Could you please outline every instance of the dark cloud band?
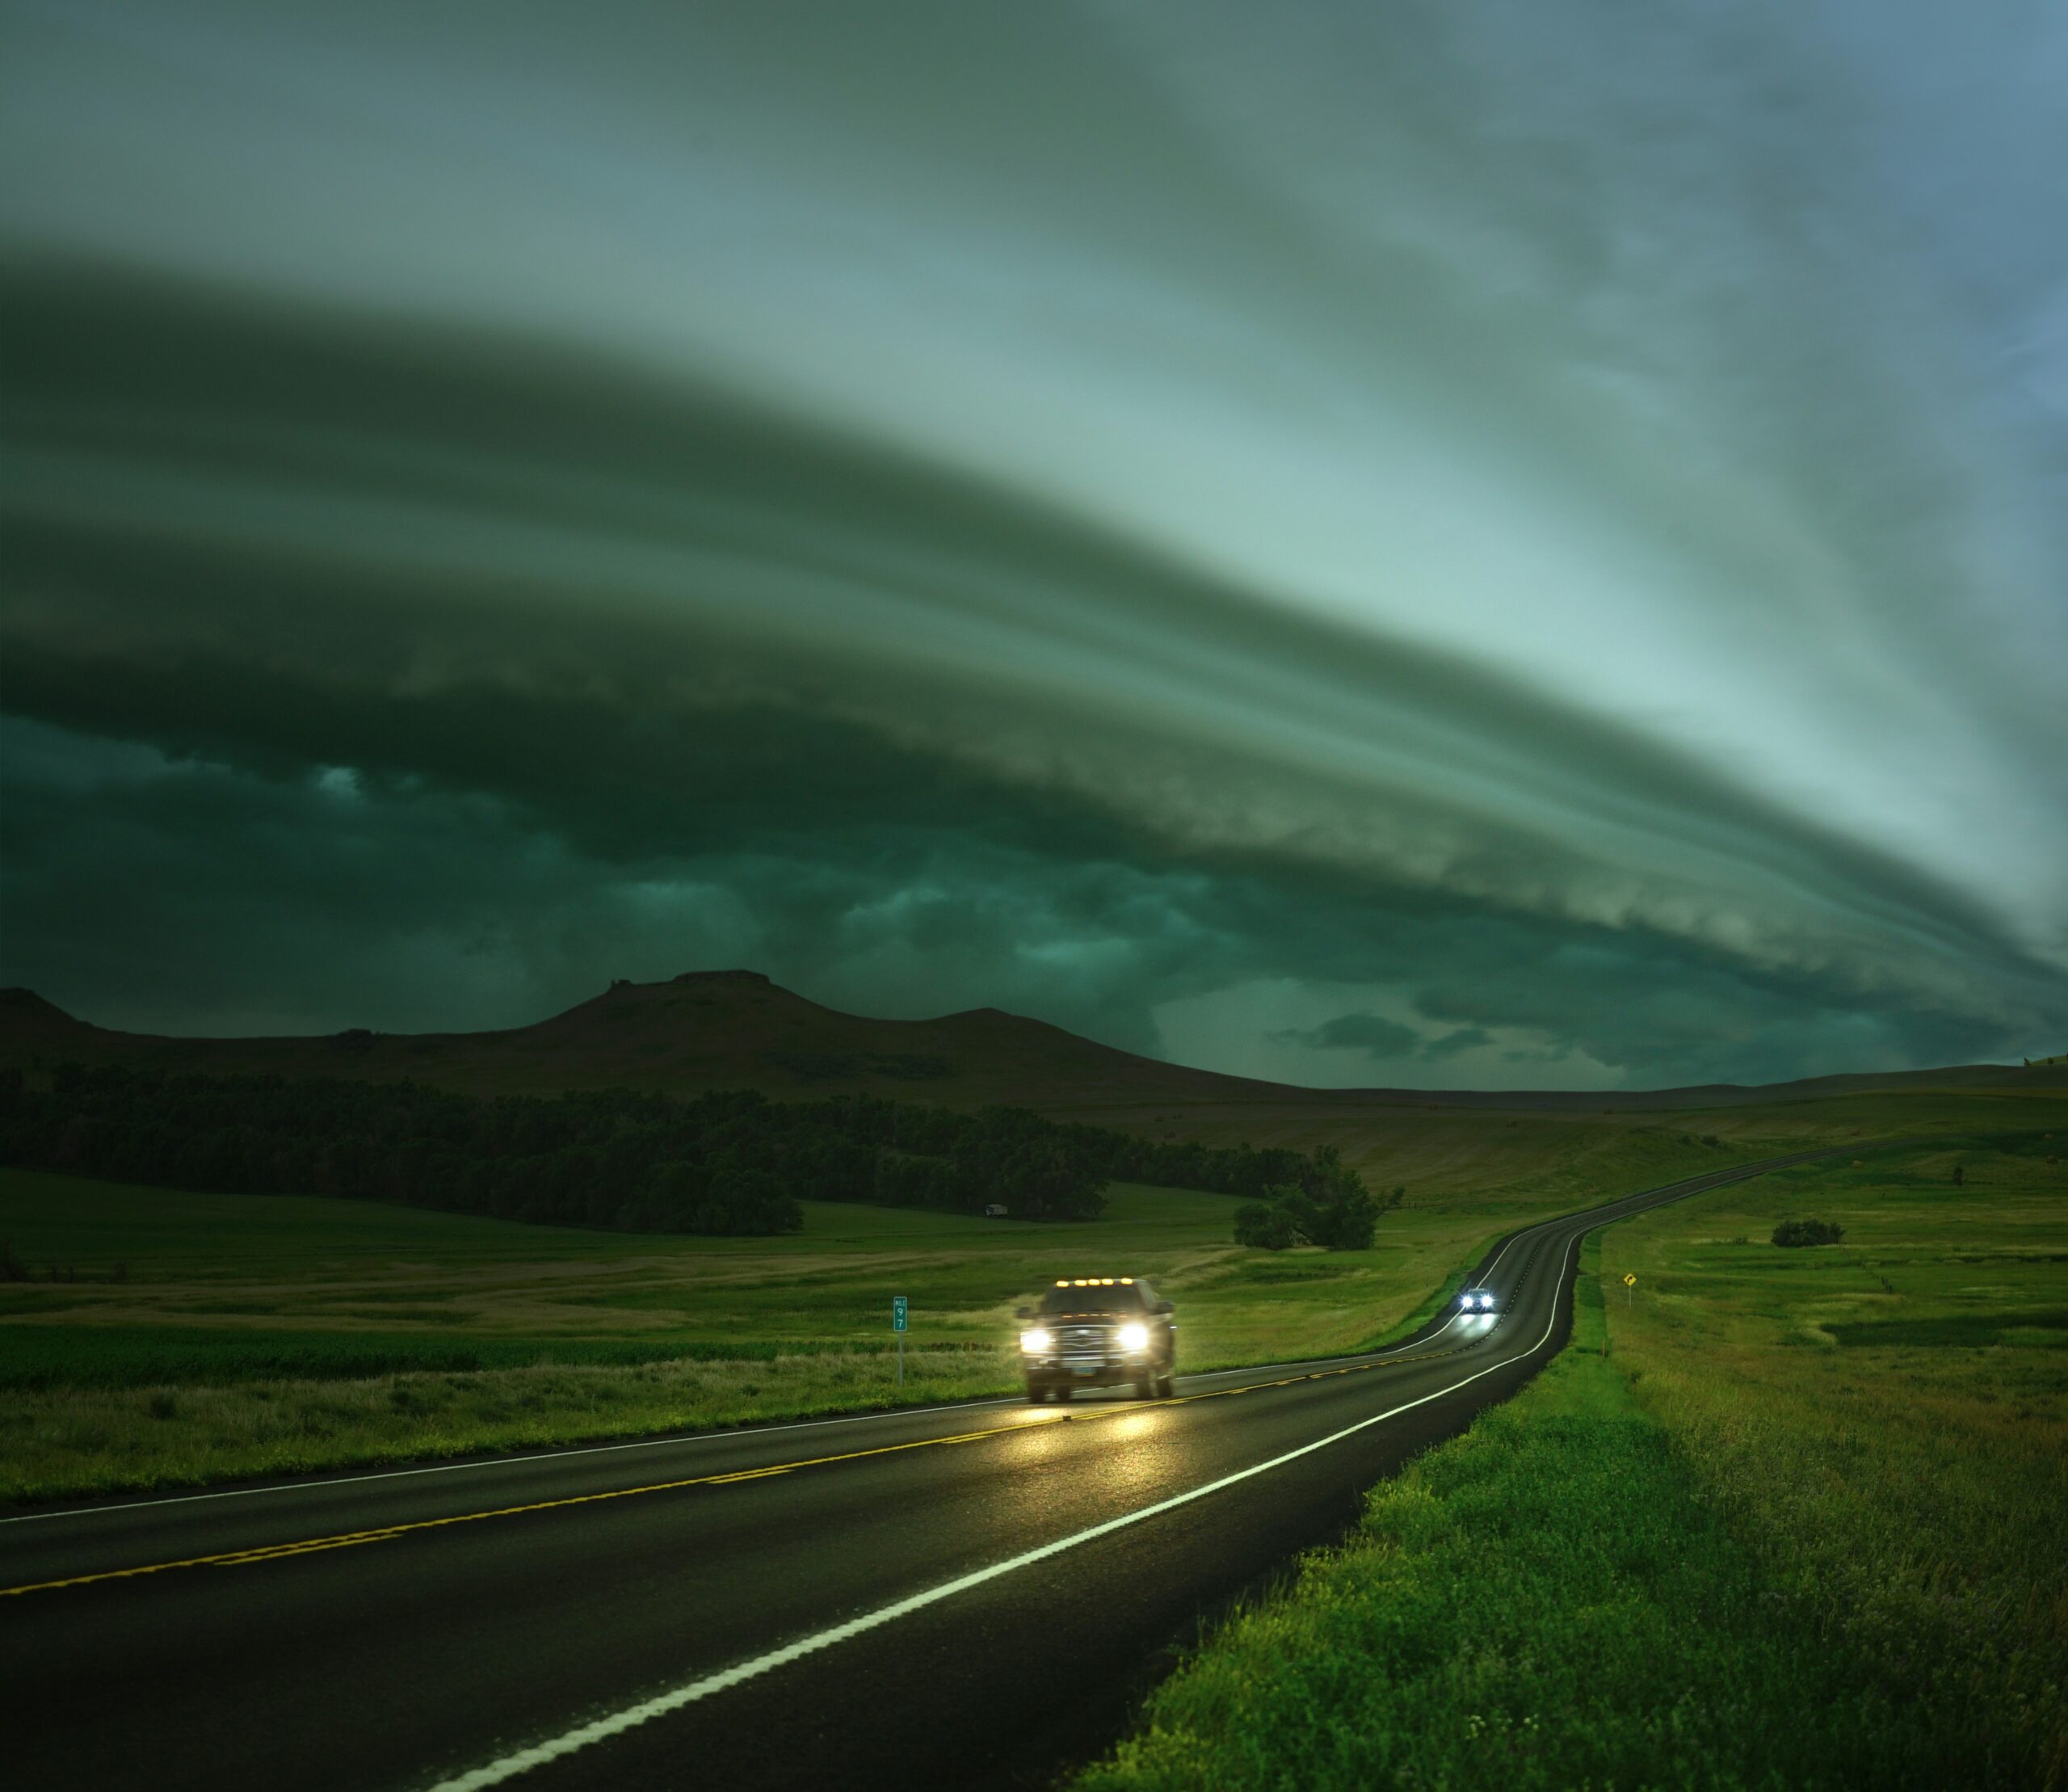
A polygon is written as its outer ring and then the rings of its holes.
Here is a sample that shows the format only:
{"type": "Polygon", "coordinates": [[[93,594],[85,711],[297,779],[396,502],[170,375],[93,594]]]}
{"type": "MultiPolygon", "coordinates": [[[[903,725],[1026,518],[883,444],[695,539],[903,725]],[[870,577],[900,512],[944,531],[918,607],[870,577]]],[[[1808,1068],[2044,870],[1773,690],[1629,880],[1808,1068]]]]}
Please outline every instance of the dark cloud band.
{"type": "MultiPolygon", "coordinates": [[[[237,175],[176,255],[158,220],[78,188],[80,258],[27,200],[3,210],[6,426],[0,688],[9,728],[8,975],[111,1020],[398,1025],[516,1020],[612,976],[750,961],[826,997],[897,1013],[999,1002],[1126,1044],[1227,1062],[1263,1041],[1280,1073],[1335,1081],[1348,1062],[1486,1079],[1511,1061],[1645,1082],[1753,1076],[2049,1047],[2068,1020],[2068,949],[2057,920],[2060,722],[2033,699],[2059,629],[2006,596],[2060,557],[1999,481],[1986,551],[1976,546],[1978,457],[1939,449],[1811,245],[1791,263],[1746,194],[1711,196],[1702,230],[1738,246],[1734,270],[1700,264],[1684,213],[1693,165],[1620,155],[1650,87],[1574,71],[1599,102],[1594,124],[1547,114],[1498,36],[1432,17],[1249,46],[1255,95],[1297,74],[1313,108],[1261,132],[1215,61],[1247,27],[1202,19],[1199,55],[1177,56],[1148,9],[1106,47],[960,22],[961,90],[998,102],[982,119],[911,80],[897,24],[847,32],[839,65],[809,66],[752,25],[688,25],[760,99],[705,114],[725,152],[686,160],[645,71],[607,52],[557,67],[549,13],[514,7],[493,77],[561,95],[562,161],[525,193],[575,242],[560,183],[622,200],[631,170],[675,170],[639,217],[661,233],[679,204],[713,229],[708,293],[628,262],[616,281],[541,268],[538,292],[587,296],[565,321],[459,266],[422,234],[414,263],[351,205],[326,214],[368,251],[364,281],[322,242],[284,278],[280,192],[237,175]],[[801,292],[791,334],[711,296],[755,271],[726,218],[758,218],[769,251],[854,283],[844,308],[801,292]],[[1309,993],[1239,1037],[1180,1026],[1185,1005],[1276,984],[1309,993]],[[1072,198],[1044,143],[1043,82],[1069,88],[1097,196],[1072,198]],[[1567,172],[1552,182],[1492,137],[1457,134],[1503,87],[1567,172]],[[1398,67],[1405,46],[1448,97],[1338,106],[1339,78],[1398,67]],[[870,272],[889,244],[909,256],[911,320],[883,310],[870,272]],[[810,318],[881,353],[881,368],[822,353],[810,318]],[[1359,216],[1316,144],[1389,200],[1359,216]],[[634,125],[655,133],[647,162],[598,147],[634,125]],[[615,104],[581,122],[589,82],[615,104]]],[[[1703,73],[1648,28],[1629,58],[1690,101],[1689,148],[1732,170],[1725,100],[1769,90],[1784,59],[1703,73]]],[[[196,29],[108,9],[104,35],[170,65],[200,53],[196,29]]],[[[1852,242],[1859,196],[1809,154],[1804,204],[1852,242]]],[[[255,18],[221,65],[244,80],[292,30],[255,18]]],[[[359,119],[338,179],[370,179],[390,153],[359,119]]],[[[484,87],[439,128],[478,149],[494,114],[484,87]]],[[[206,125],[182,114],[165,166],[199,170],[206,125]]]]}

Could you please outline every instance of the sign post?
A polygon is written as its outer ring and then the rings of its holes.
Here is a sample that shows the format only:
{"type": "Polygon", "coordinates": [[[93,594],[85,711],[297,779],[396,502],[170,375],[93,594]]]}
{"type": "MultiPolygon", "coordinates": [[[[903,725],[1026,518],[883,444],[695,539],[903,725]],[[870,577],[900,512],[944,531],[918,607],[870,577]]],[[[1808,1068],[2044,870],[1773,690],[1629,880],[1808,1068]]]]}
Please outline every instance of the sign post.
{"type": "Polygon", "coordinates": [[[904,1337],[908,1327],[908,1297],[899,1295],[893,1298],[892,1304],[892,1322],[897,1344],[897,1385],[902,1388],[903,1378],[904,1337]]]}
{"type": "Polygon", "coordinates": [[[1623,1279],[1626,1289],[1626,1306],[1633,1305],[1634,1292],[1634,1285],[1637,1279],[1633,1273],[1626,1272],[1623,1279]]]}

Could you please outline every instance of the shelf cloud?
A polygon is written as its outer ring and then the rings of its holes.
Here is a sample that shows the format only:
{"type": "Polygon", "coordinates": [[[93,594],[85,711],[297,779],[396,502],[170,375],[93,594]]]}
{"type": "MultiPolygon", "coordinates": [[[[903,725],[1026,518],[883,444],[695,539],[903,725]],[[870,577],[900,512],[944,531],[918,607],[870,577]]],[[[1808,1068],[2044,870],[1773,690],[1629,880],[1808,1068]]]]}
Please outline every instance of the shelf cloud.
{"type": "Polygon", "coordinates": [[[1636,1085],[1776,1076],[2059,1050],[2068,1027],[2067,288],[2042,183],[2068,147],[2046,80],[2068,43],[2041,11],[1985,44],[1859,5],[1751,22],[1695,6],[1288,10],[1227,7],[633,9],[359,6],[323,15],[199,2],[18,8],[2,82],[18,181],[0,196],[7,470],[0,612],[6,976],[104,1022],[186,1031],[511,1024],[621,976],[746,963],[833,1004],[912,1016],[989,1003],[1210,1066],[1322,1083],[1636,1085]]]}

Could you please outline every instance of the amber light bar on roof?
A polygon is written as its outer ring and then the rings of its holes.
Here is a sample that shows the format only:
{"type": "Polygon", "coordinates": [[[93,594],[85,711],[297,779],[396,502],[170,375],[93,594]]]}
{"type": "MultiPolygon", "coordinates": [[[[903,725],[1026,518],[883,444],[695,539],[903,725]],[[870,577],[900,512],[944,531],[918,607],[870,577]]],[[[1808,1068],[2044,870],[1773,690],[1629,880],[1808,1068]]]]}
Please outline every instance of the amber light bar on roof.
{"type": "Polygon", "coordinates": [[[1105,1278],[1094,1278],[1058,1279],[1054,1285],[1058,1287],[1081,1286],[1133,1285],[1133,1277],[1105,1278]]]}

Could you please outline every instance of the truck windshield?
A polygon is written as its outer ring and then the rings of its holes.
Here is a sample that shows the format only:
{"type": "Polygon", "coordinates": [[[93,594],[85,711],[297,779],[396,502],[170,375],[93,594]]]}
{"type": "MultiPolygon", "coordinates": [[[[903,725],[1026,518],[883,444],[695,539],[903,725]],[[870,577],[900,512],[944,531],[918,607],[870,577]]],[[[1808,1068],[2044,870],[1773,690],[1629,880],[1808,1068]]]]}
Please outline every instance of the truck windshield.
{"type": "Polygon", "coordinates": [[[1116,1285],[1112,1286],[1074,1288],[1051,1287],[1041,1306],[1044,1315],[1053,1317],[1086,1317],[1142,1314],[1145,1305],[1137,1286],[1116,1285]]]}

